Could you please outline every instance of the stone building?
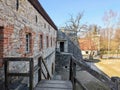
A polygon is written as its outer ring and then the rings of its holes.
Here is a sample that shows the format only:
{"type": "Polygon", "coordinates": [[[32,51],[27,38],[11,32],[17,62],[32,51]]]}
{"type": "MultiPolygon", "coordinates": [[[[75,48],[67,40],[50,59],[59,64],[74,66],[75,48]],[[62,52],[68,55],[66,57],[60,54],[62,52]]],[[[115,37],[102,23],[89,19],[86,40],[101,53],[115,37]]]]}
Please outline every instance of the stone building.
{"type": "Polygon", "coordinates": [[[79,41],[79,46],[81,49],[81,53],[82,51],[83,58],[90,59],[92,58],[90,57],[93,57],[97,55],[98,49],[94,42],[94,41],[89,38],[80,38],[79,41]]]}
{"type": "MultiPolygon", "coordinates": [[[[55,50],[56,44],[57,28],[53,21],[51,19],[38,1],[39,0],[0,0],[0,74],[1,74],[0,76],[4,76],[2,73],[4,65],[4,63],[3,58],[8,57],[32,57],[34,60],[34,66],[37,65],[38,61],[38,60],[41,56],[45,61],[49,70],[51,77],[54,71],[55,61],[55,50]]],[[[23,70],[22,68],[27,71],[27,66],[26,68],[22,67],[25,66],[26,63],[11,63],[10,69],[14,71],[18,71],[23,70]]]]}
{"type": "Polygon", "coordinates": [[[82,61],[82,56],[81,51],[77,45],[74,45],[76,44],[72,41],[71,40],[65,33],[60,30],[58,30],[57,37],[57,45],[56,50],[57,48],[56,53],[56,64],[55,62],[56,66],[55,70],[57,75],[58,75],[57,79],[61,79],[59,78],[66,80],[66,79],[69,80],[69,68],[71,56],[72,55],[77,59],[75,60],[82,61]]]}
{"type": "Polygon", "coordinates": [[[73,54],[73,55],[77,60],[81,60],[82,58],[82,56],[80,48],[65,34],[67,33],[65,33],[60,30],[58,30],[57,37],[57,47],[56,47],[58,52],[59,52],[63,53],[61,52],[65,53],[69,53],[73,54]]]}

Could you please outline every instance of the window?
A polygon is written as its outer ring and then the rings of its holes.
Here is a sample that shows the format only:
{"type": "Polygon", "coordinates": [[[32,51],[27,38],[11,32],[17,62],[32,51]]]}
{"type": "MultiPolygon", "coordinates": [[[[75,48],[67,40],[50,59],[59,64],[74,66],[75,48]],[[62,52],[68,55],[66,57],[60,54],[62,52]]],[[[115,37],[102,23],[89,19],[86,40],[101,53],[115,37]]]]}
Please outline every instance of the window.
{"type": "Polygon", "coordinates": [[[19,8],[19,0],[16,0],[16,10],[20,9],[19,8]]]}
{"type": "Polygon", "coordinates": [[[60,42],[60,52],[64,52],[64,42],[60,42]]]}
{"type": "Polygon", "coordinates": [[[46,23],[44,23],[44,28],[46,28],[46,23]]]}
{"type": "Polygon", "coordinates": [[[48,29],[50,33],[50,25],[48,25],[48,29]]]}
{"type": "Polygon", "coordinates": [[[30,52],[31,44],[31,34],[29,33],[27,34],[26,35],[26,53],[29,53],[30,52]]]}
{"type": "Polygon", "coordinates": [[[37,15],[36,14],[35,18],[36,24],[38,21],[37,15]]]}
{"type": "Polygon", "coordinates": [[[40,44],[39,47],[41,51],[43,48],[43,35],[40,35],[40,44]]]}
{"type": "Polygon", "coordinates": [[[88,54],[88,51],[86,51],[86,54],[88,54]]]}
{"type": "Polygon", "coordinates": [[[48,36],[46,36],[46,40],[47,48],[49,47],[49,40],[48,36]]]}
{"type": "Polygon", "coordinates": [[[52,36],[51,38],[51,48],[52,46],[52,36]]]}

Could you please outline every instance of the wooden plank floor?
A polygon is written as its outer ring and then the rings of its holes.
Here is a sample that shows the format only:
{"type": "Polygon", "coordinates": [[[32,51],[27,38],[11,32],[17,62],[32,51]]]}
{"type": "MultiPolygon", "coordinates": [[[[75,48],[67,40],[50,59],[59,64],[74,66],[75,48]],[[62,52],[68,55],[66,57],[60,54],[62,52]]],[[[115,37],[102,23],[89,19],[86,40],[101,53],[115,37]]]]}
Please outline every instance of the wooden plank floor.
{"type": "Polygon", "coordinates": [[[42,80],[42,82],[41,80],[35,88],[35,90],[72,90],[73,86],[72,88],[72,83],[70,81],[56,80],[42,80]]]}

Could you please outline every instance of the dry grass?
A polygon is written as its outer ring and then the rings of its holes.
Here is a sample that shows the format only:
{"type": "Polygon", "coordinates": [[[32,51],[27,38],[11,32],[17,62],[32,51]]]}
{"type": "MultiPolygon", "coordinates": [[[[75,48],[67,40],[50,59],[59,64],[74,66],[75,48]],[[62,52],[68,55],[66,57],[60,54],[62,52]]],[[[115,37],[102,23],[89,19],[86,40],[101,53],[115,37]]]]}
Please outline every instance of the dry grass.
{"type": "Polygon", "coordinates": [[[116,76],[120,77],[120,60],[117,60],[114,59],[110,60],[102,60],[99,62],[95,64],[98,68],[110,77],[116,76]]]}

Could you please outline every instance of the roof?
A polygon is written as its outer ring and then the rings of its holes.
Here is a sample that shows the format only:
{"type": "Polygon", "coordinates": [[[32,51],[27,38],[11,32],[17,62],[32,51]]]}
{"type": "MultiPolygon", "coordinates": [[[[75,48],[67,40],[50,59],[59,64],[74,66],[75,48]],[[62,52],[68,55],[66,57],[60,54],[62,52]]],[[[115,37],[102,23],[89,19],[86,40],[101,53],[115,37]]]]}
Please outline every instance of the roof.
{"type": "Polygon", "coordinates": [[[97,46],[96,48],[95,44],[91,39],[87,38],[81,38],[83,39],[79,39],[79,45],[81,50],[97,50],[97,46]]]}
{"type": "Polygon", "coordinates": [[[28,0],[33,6],[44,18],[55,30],[58,30],[56,26],[49,16],[46,12],[41,5],[38,0],[28,0]]]}

